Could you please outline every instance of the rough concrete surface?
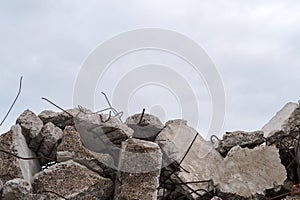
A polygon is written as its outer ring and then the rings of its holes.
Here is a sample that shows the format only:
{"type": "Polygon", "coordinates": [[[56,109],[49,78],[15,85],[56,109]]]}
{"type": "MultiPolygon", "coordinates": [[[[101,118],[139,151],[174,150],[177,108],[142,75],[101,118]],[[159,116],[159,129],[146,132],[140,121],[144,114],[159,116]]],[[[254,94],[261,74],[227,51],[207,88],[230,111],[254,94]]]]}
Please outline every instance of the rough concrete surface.
{"type": "MultiPolygon", "coordinates": [[[[30,182],[34,174],[40,170],[40,166],[38,160],[22,160],[7,154],[0,152],[0,178],[4,183],[9,180],[16,178],[23,178],[30,182]]],[[[27,145],[25,138],[22,133],[20,125],[13,125],[11,130],[4,134],[0,135],[1,149],[5,150],[11,153],[25,158],[36,157],[35,153],[30,150],[27,145]]]]}
{"type": "Polygon", "coordinates": [[[267,137],[271,136],[270,134],[275,131],[283,130],[284,131],[288,131],[293,128],[289,127],[289,126],[292,122],[297,121],[299,122],[300,119],[296,120],[295,118],[297,115],[299,119],[300,115],[299,108],[299,105],[300,104],[288,102],[280,111],[279,110],[276,114],[269,122],[262,127],[262,131],[264,131],[264,136],[267,137]]]}
{"type": "Polygon", "coordinates": [[[238,145],[242,147],[254,147],[263,143],[264,143],[264,137],[263,139],[264,133],[263,131],[244,132],[246,131],[234,131],[232,132],[226,132],[223,136],[222,140],[218,141],[216,141],[216,150],[218,150],[224,157],[228,153],[231,148],[238,145]]]}
{"type": "Polygon", "coordinates": [[[58,145],[57,150],[57,161],[60,162],[64,162],[68,160],[72,160],[83,165],[92,170],[100,174],[103,174],[109,170],[111,166],[114,166],[114,161],[110,155],[108,154],[104,154],[100,153],[92,152],[87,149],[83,147],[82,143],[81,143],[79,134],[74,127],[70,126],[67,126],[64,131],[62,140],[60,144],[58,145]]]}
{"type": "MultiPolygon", "coordinates": [[[[103,177],[81,165],[70,160],[65,162],[56,164],[45,170],[36,174],[34,178],[33,183],[34,192],[39,193],[43,193],[43,190],[50,191],[54,192],[63,196],[67,198],[74,199],[79,199],[84,196],[86,198],[97,197],[97,199],[108,199],[111,195],[113,191],[113,184],[111,180],[103,177]]],[[[51,199],[59,199],[58,195],[50,194],[51,199]]]]}
{"type": "Polygon", "coordinates": [[[31,140],[33,138],[37,137],[43,126],[43,124],[42,120],[31,111],[28,109],[27,109],[19,116],[16,122],[18,124],[21,126],[23,135],[25,136],[27,142],[31,140]]]}
{"type": "Polygon", "coordinates": [[[120,156],[119,169],[116,185],[114,200],[129,200],[134,199],[153,200],[157,200],[157,188],[159,184],[159,179],[161,166],[162,156],[161,150],[157,144],[152,142],[135,139],[129,139],[122,143],[122,147],[120,156]]]}
{"type": "Polygon", "coordinates": [[[217,167],[216,173],[214,174],[213,179],[214,183],[218,185],[218,187],[222,192],[227,193],[236,194],[243,197],[250,197],[256,194],[264,194],[266,189],[270,189],[283,184],[286,178],[286,171],[280,160],[278,150],[273,146],[260,146],[253,149],[243,148],[237,146],[232,148],[225,159],[217,167]]]}

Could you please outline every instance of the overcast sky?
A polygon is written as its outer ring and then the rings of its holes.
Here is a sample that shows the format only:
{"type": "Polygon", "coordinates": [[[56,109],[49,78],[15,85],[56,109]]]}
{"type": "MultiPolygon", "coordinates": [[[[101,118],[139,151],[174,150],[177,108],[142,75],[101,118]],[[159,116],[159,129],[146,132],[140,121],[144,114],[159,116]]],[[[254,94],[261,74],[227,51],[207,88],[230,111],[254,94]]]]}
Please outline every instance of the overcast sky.
{"type": "MultiPolygon", "coordinates": [[[[300,0],[288,0],[282,1],[230,0],[226,1],[216,0],[204,1],[194,0],[184,1],[168,0],[104,1],[99,0],[81,1],[74,0],[64,1],[44,1],[34,0],[20,1],[0,1],[0,65],[1,69],[0,88],[0,118],[5,115],[18,90],[18,82],[21,75],[23,76],[23,86],[21,96],[4,125],[0,129],[1,133],[5,132],[15,121],[18,115],[28,108],[38,114],[44,109],[58,110],[40,98],[47,97],[66,109],[73,106],[73,93],[75,81],[83,62],[98,45],[110,38],[123,32],[146,27],[153,27],[172,30],[187,36],[202,46],[214,62],[222,78],[226,96],[226,111],[223,131],[238,130],[254,130],[259,129],[286,103],[290,101],[298,102],[300,87],[300,0]]],[[[199,131],[206,132],[210,109],[203,109],[202,117],[204,124],[199,131]]]]}

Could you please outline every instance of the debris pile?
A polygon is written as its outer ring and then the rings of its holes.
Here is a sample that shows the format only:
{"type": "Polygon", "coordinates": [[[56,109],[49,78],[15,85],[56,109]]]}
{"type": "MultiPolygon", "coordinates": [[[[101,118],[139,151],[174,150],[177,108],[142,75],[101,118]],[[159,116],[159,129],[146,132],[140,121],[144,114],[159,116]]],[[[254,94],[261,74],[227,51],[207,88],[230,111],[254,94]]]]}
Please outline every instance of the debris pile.
{"type": "Polygon", "coordinates": [[[171,200],[175,199],[190,200],[206,199],[210,200],[281,199],[300,199],[300,149],[299,145],[300,121],[300,106],[295,103],[288,103],[260,130],[250,132],[240,131],[226,132],[221,140],[213,135],[210,141],[206,141],[197,131],[187,125],[187,121],[180,119],[167,121],[165,125],[155,116],[143,112],[129,117],[123,124],[118,115],[96,113],[82,107],[57,112],[46,110],[37,115],[30,110],[26,110],[22,113],[8,132],[0,135],[0,200],[17,199],[27,199],[46,200],[50,199],[127,200],[137,199],[146,200],[171,200]]]}

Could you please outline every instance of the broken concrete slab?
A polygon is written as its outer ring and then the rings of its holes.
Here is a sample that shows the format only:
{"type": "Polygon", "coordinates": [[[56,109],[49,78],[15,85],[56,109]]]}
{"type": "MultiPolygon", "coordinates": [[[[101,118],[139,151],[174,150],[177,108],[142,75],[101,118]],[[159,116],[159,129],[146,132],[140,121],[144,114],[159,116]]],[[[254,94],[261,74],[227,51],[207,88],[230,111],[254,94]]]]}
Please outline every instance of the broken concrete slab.
{"type": "Polygon", "coordinates": [[[66,126],[73,126],[75,125],[74,118],[80,114],[81,113],[86,113],[84,112],[91,113],[93,112],[89,110],[82,107],[77,107],[75,108],[67,109],[64,111],[59,112],[55,112],[51,110],[45,110],[41,112],[38,116],[43,122],[45,124],[49,123],[50,122],[57,126],[63,130],[66,126]]]}
{"type": "Polygon", "coordinates": [[[138,139],[142,139],[152,141],[154,141],[157,135],[160,131],[161,129],[154,125],[145,125],[145,126],[137,124],[128,124],[129,127],[134,130],[133,137],[138,139]]]}
{"type": "MultiPolygon", "coordinates": [[[[121,142],[127,139],[132,136],[133,130],[126,125],[121,122],[116,118],[112,116],[110,118],[107,114],[107,119],[104,114],[99,115],[92,112],[88,110],[84,110],[81,107],[81,112],[74,118],[75,124],[76,129],[80,135],[81,141],[86,148],[92,151],[99,153],[107,153],[116,154],[115,149],[117,152],[121,145],[121,142]]],[[[115,157],[118,158],[118,155],[115,157]]]]}
{"type": "Polygon", "coordinates": [[[252,148],[261,144],[264,143],[264,132],[262,131],[244,132],[246,131],[235,131],[231,132],[226,132],[223,136],[222,140],[216,141],[215,144],[216,150],[218,151],[225,157],[231,148],[238,145],[242,147],[247,147],[252,148]]]}
{"type": "MultiPolygon", "coordinates": [[[[40,170],[40,166],[38,160],[36,159],[31,160],[27,160],[19,159],[11,155],[9,155],[3,152],[0,152],[0,178],[4,183],[9,180],[16,178],[22,178],[30,182],[31,182],[33,175],[40,170]]],[[[2,149],[18,156],[27,158],[36,157],[35,153],[31,150],[28,147],[20,125],[13,125],[11,130],[4,134],[0,135],[1,150],[2,149]]]]}
{"type": "MultiPolygon", "coordinates": [[[[176,148],[176,152],[178,152],[177,159],[178,162],[182,159],[185,153],[194,139],[195,135],[198,135],[197,131],[196,131],[187,125],[187,120],[177,119],[175,120],[171,120],[167,122],[165,126],[158,135],[158,139],[155,141],[159,144],[165,140],[171,141],[173,143],[168,143],[171,145],[170,150],[171,148],[170,152],[174,150],[171,150],[175,148],[173,146],[174,144],[176,148]]],[[[166,147],[166,152],[169,147],[166,147]]]]}
{"type": "Polygon", "coordinates": [[[186,170],[181,170],[177,177],[172,177],[176,182],[181,183],[181,185],[178,185],[178,189],[190,199],[196,199],[200,196],[206,193],[202,191],[210,191],[212,188],[212,182],[209,181],[213,176],[217,170],[217,166],[223,161],[223,157],[215,150],[213,146],[210,142],[206,141],[198,134],[194,143],[186,156],[182,162],[181,167],[186,170]],[[182,184],[184,182],[195,182],[187,185],[182,184]],[[202,183],[197,183],[197,181],[208,181],[202,183]],[[204,189],[197,192],[192,192],[200,189],[204,189]]]}
{"type": "MultiPolygon", "coordinates": [[[[54,125],[53,123],[49,122],[48,123],[44,125],[42,129],[38,135],[30,141],[29,146],[31,149],[37,153],[37,155],[42,156],[55,160],[56,152],[56,146],[58,145],[58,141],[62,138],[63,134],[62,130],[54,125]]],[[[44,161],[43,161],[41,162],[46,162],[44,161]]]]}
{"type": "MultiPolygon", "coordinates": [[[[197,183],[197,181],[209,180],[214,173],[218,164],[222,162],[223,158],[220,153],[215,150],[211,142],[206,141],[198,134],[196,130],[188,126],[186,120],[172,120],[167,122],[165,127],[160,133],[157,137],[157,142],[160,146],[164,154],[164,161],[166,161],[165,157],[168,157],[179,163],[181,162],[181,167],[186,170],[182,170],[178,175],[175,172],[171,177],[172,180],[178,184],[178,190],[189,198],[194,200],[205,193],[202,191],[193,194],[192,190],[204,189],[206,190],[208,186],[208,183],[197,183]],[[184,182],[196,182],[194,183],[190,183],[188,187],[182,184],[184,182]]],[[[166,163],[170,164],[172,160],[165,162],[166,163]]]]}
{"type": "MultiPolygon", "coordinates": [[[[59,163],[52,166],[45,170],[38,173],[34,176],[33,184],[33,188],[35,193],[43,193],[44,190],[54,192],[65,197],[69,199],[82,199],[95,198],[100,200],[104,200],[108,199],[112,195],[113,189],[113,184],[110,179],[101,177],[100,175],[73,161],[66,161],[68,162],[59,163]]],[[[50,199],[59,199],[58,195],[50,194],[49,193],[50,199]]]]}
{"type": "Polygon", "coordinates": [[[171,139],[168,138],[167,131],[162,130],[156,137],[154,142],[158,144],[160,147],[163,154],[163,156],[162,167],[166,167],[172,163],[177,162],[177,164],[180,160],[179,155],[179,150],[171,139]]]}
{"type": "Polygon", "coordinates": [[[283,131],[287,134],[300,130],[299,123],[300,125],[300,109],[299,104],[295,103],[289,102],[279,111],[276,114],[268,123],[264,125],[262,129],[264,132],[264,136],[266,137],[270,137],[274,132],[282,130],[283,131]]]}
{"type": "Polygon", "coordinates": [[[264,194],[265,190],[274,188],[278,186],[283,185],[286,178],[286,171],[284,167],[281,163],[277,147],[271,146],[259,146],[252,149],[246,148],[242,148],[239,146],[234,146],[229,152],[226,158],[218,165],[213,177],[213,181],[217,186],[218,190],[224,193],[228,193],[236,195],[243,197],[249,198],[254,195],[259,194],[264,194]]]}
{"type": "Polygon", "coordinates": [[[133,114],[135,115],[130,116],[127,118],[125,123],[128,124],[140,124],[145,126],[146,125],[155,125],[157,128],[162,129],[164,126],[162,122],[161,122],[159,118],[153,115],[146,113],[143,114],[143,117],[142,116],[142,112],[137,114],[133,114]],[[141,120],[140,122],[141,116],[142,118],[142,122],[141,120]]]}
{"type": "Polygon", "coordinates": [[[157,188],[159,184],[160,169],[161,169],[162,154],[159,146],[155,143],[148,141],[130,138],[126,141],[122,143],[122,147],[120,156],[119,167],[115,189],[115,193],[114,200],[129,200],[134,199],[153,200],[157,200],[157,188]]]}
{"type": "Polygon", "coordinates": [[[25,136],[27,142],[29,143],[29,141],[33,138],[37,137],[43,126],[43,124],[42,120],[31,111],[28,109],[27,109],[19,116],[16,122],[18,124],[21,126],[23,135],[25,136]]]}
{"type": "Polygon", "coordinates": [[[45,124],[49,123],[50,122],[57,126],[63,130],[66,126],[73,126],[74,124],[74,122],[73,117],[77,115],[79,111],[79,109],[78,108],[74,108],[72,109],[67,109],[66,112],[56,112],[49,110],[45,110],[41,112],[38,116],[43,122],[45,124]]]}
{"type": "Polygon", "coordinates": [[[67,126],[64,131],[62,139],[60,143],[57,148],[57,162],[64,162],[68,160],[72,160],[83,165],[92,170],[104,176],[109,176],[112,172],[112,168],[116,168],[114,162],[113,158],[108,154],[104,154],[100,153],[92,152],[87,149],[82,145],[79,134],[73,126],[67,126]]]}
{"type": "Polygon", "coordinates": [[[127,118],[125,123],[132,129],[134,130],[134,132],[133,137],[141,139],[144,139],[152,141],[156,138],[156,136],[164,126],[161,121],[157,117],[150,114],[144,113],[145,114],[139,113],[141,114],[136,114],[131,116],[127,118]],[[142,117],[142,121],[141,119],[142,117]]]}

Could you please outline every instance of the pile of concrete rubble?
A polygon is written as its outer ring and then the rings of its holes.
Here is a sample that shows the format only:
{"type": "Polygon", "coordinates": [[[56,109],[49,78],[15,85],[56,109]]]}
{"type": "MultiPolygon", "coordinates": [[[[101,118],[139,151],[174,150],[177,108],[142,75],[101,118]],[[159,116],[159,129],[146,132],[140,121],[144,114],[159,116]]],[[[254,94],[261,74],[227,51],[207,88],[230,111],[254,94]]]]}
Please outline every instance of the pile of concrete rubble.
{"type": "Polygon", "coordinates": [[[186,121],[181,119],[171,120],[164,124],[155,116],[142,113],[131,116],[124,123],[116,116],[92,112],[87,109],[80,107],[59,112],[46,110],[37,115],[28,109],[22,113],[8,132],[0,135],[0,199],[31,199],[35,200],[58,199],[76,199],[153,200],[158,199],[162,200],[185,199],[191,200],[202,199],[224,200],[231,199],[300,199],[300,167],[300,150],[298,141],[300,129],[300,106],[296,103],[288,103],[260,130],[249,132],[240,131],[226,132],[221,140],[214,136],[207,142],[192,128],[188,126],[186,121]]]}

